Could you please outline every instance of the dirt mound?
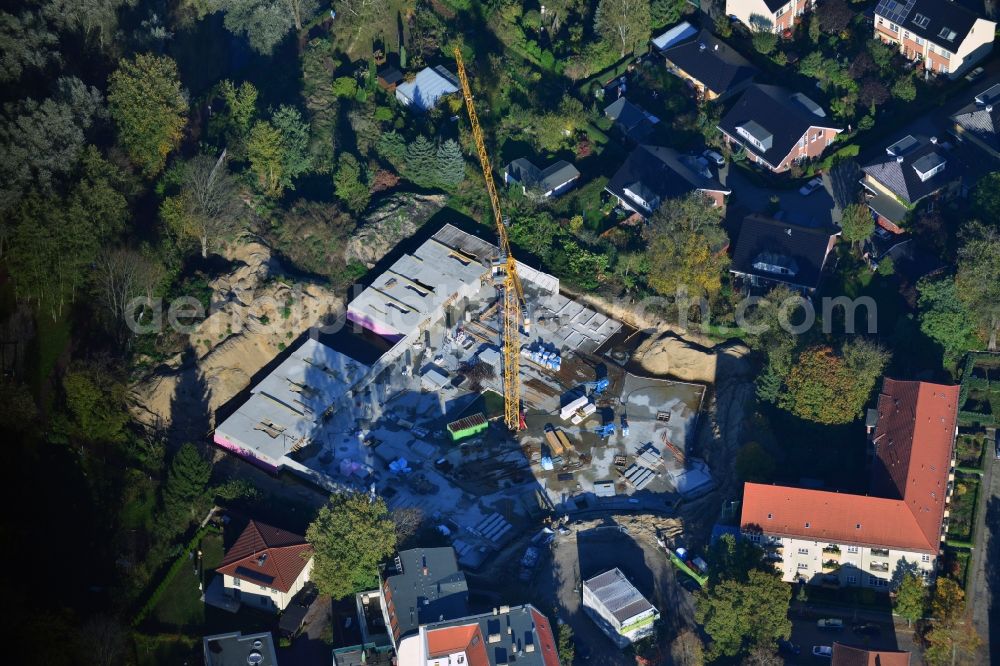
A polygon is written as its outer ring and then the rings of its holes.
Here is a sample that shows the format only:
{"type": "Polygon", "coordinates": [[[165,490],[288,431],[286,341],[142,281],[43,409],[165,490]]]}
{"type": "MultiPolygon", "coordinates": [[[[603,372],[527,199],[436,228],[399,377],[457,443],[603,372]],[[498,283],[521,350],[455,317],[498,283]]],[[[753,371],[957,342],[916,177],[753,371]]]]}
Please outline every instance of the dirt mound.
{"type": "Polygon", "coordinates": [[[636,352],[635,357],[643,369],[654,375],[666,375],[680,380],[712,384],[716,383],[720,375],[719,366],[720,356],[725,355],[730,364],[742,365],[749,350],[741,344],[728,343],[714,347],[707,347],[680,337],[672,332],[667,332],[646,341],[636,352]]]}
{"type": "Polygon", "coordinates": [[[403,193],[393,195],[366,216],[353,235],[344,252],[345,261],[356,260],[371,267],[403,240],[411,237],[418,227],[444,206],[445,199],[444,195],[427,195],[403,193]]]}
{"type": "Polygon", "coordinates": [[[328,289],[314,284],[294,284],[286,280],[267,247],[257,242],[230,247],[227,258],[239,262],[237,269],[212,281],[211,312],[187,334],[187,349],[176,354],[135,383],[131,392],[133,416],[141,423],[166,431],[175,439],[203,439],[213,424],[214,412],[247,386],[254,375],[304,332],[341,306],[341,301],[328,289]]]}

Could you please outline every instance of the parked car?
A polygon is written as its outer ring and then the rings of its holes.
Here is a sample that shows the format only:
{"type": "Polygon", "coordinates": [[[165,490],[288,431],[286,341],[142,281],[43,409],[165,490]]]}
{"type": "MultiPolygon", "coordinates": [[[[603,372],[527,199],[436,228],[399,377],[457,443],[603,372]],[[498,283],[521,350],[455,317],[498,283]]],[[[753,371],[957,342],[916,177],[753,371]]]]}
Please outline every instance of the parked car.
{"type": "Polygon", "coordinates": [[[787,640],[778,640],[778,653],[786,656],[798,656],[801,652],[801,648],[792,642],[787,640]]]}
{"type": "Polygon", "coordinates": [[[983,75],[985,71],[983,67],[979,66],[970,71],[964,78],[971,83],[976,81],[980,79],[983,75]]]}
{"type": "Polygon", "coordinates": [[[832,658],[832,646],[818,646],[813,646],[812,651],[813,656],[828,659],[832,658]]]}
{"type": "Polygon", "coordinates": [[[879,225],[876,225],[874,232],[877,237],[882,240],[889,240],[894,235],[890,231],[879,225]]]}
{"type": "Polygon", "coordinates": [[[716,151],[710,149],[703,151],[702,156],[706,158],[717,166],[722,168],[725,164],[725,160],[723,156],[716,151]]]}
{"type": "Polygon", "coordinates": [[[867,636],[878,636],[881,632],[881,628],[876,623],[862,623],[864,624],[859,624],[852,627],[852,631],[857,634],[867,636]]]}
{"type": "Polygon", "coordinates": [[[823,181],[821,177],[814,177],[799,189],[800,195],[807,196],[819,189],[823,187],[823,181]]]}
{"type": "Polygon", "coordinates": [[[843,620],[836,618],[829,618],[825,619],[821,619],[817,621],[817,628],[823,630],[833,630],[838,631],[843,629],[843,620]]]}

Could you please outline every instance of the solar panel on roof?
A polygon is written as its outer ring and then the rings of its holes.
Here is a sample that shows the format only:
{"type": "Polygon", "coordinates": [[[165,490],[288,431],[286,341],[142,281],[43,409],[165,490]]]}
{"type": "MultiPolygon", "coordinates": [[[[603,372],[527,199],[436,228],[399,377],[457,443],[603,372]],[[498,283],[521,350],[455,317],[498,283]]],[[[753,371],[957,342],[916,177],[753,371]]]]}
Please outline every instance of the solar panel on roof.
{"type": "Polygon", "coordinates": [[[235,573],[240,576],[259,581],[263,583],[270,584],[274,581],[274,577],[259,571],[256,571],[246,567],[240,566],[236,568],[235,573]]]}
{"type": "Polygon", "coordinates": [[[902,23],[909,14],[915,4],[915,0],[908,0],[905,4],[901,3],[896,0],[880,0],[875,13],[882,16],[895,23],[902,23]]]}

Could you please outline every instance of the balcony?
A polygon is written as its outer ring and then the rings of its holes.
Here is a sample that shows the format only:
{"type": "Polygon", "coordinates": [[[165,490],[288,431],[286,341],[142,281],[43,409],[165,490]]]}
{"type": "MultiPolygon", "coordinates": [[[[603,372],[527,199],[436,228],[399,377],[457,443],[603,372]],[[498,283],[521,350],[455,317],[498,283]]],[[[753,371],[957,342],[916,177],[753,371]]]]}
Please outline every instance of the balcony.
{"type": "Polygon", "coordinates": [[[840,565],[838,561],[832,559],[824,561],[822,565],[822,569],[823,573],[827,573],[838,569],[840,565]]]}
{"type": "Polygon", "coordinates": [[[841,551],[839,547],[834,545],[829,545],[831,546],[824,547],[822,551],[825,556],[834,561],[839,561],[841,551]]]}
{"type": "Polygon", "coordinates": [[[889,563],[879,563],[873,562],[869,564],[869,570],[873,572],[877,572],[886,573],[889,571],[889,563]]]}
{"type": "Polygon", "coordinates": [[[889,549],[879,549],[873,548],[870,550],[870,554],[875,557],[889,557],[889,549]]]}

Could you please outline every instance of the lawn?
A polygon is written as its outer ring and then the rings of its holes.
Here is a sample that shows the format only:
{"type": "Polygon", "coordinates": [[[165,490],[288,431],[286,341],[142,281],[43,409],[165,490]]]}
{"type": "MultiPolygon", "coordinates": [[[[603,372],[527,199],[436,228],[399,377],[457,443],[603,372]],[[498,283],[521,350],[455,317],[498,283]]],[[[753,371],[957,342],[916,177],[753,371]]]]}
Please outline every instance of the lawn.
{"type": "Polygon", "coordinates": [[[140,666],[158,666],[162,664],[177,664],[200,663],[201,641],[197,638],[180,635],[149,635],[133,633],[134,663],[140,666]]]}
{"type": "Polygon", "coordinates": [[[958,437],[956,446],[958,466],[982,469],[982,459],[985,440],[985,435],[981,434],[963,434],[958,437]]]}
{"type": "MultiPolygon", "coordinates": [[[[182,631],[189,628],[204,626],[206,613],[199,586],[199,576],[195,573],[193,562],[191,566],[184,566],[171,582],[150,617],[153,621],[165,628],[169,627],[176,631],[182,631]]],[[[223,538],[221,534],[208,533],[202,541],[201,547],[203,554],[203,576],[206,582],[210,580],[215,568],[221,564],[223,553],[223,538]]]]}
{"type": "Polygon", "coordinates": [[[972,541],[975,512],[980,481],[978,477],[973,475],[958,475],[956,480],[950,508],[948,539],[959,541],[972,541]]]}

